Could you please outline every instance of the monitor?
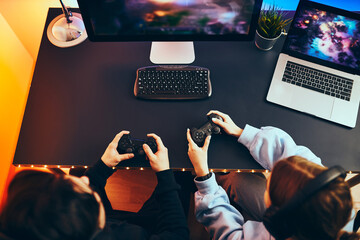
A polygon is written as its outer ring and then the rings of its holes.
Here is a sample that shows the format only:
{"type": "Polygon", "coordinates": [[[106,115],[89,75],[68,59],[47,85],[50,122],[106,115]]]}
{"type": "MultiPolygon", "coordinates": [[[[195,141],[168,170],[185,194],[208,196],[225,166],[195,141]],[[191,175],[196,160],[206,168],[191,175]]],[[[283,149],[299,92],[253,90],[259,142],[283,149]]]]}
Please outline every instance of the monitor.
{"type": "Polygon", "coordinates": [[[154,63],[164,64],[179,63],[191,63],[195,58],[193,41],[248,41],[253,40],[261,7],[262,0],[78,0],[79,7],[82,15],[88,36],[91,41],[152,41],[152,45],[150,53],[150,60],[154,63]]]}

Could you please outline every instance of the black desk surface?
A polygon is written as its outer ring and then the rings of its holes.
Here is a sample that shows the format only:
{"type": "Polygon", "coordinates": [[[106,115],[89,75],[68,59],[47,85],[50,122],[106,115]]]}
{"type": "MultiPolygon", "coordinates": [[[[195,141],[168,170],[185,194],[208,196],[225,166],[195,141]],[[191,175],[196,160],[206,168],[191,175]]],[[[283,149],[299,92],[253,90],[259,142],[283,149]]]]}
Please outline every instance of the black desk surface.
{"type": "MultiPolygon", "coordinates": [[[[171,168],[192,168],[191,163],[187,156],[186,128],[199,127],[206,121],[206,113],[213,108],[226,113],[242,128],[248,123],[256,127],[267,126],[276,126],[288,132],[294,139],[297,144],[309,147],[328,166],[339,164],[348,170],[360,171],[360,121],[358,117],[357,128],[352,129],[267,102],[266,97],[276,62],[284,39],[280,40],[271,51],[265,52],[258,50],[252,42],[194,42],[196,59],[192,64],[210,68],[213,93],[210,99],[193,101],[148,101],[136,99],[133,94],[136,68],[152,65],[149,59],[150,42],[101,42],[95,43],[88,40],[72,48],[62,49],[52,45],[48,40],[44,31],[14,159],[13,164],[82,165],[90,165],[99,159],[115,135],[122,130],[129,130],[134,138],[145,138],[147,133],[153,132],[160,136],[169,151],[171,168]]],[[[212,138],[209,150],[209,167],[223,169],[262,169],[252,158],[245,147],[237,143],[235,138],[225,135],[217,135],[212,138]]],[[[132,160],[123,162],[121,166],[148,166],[145,161],[132,160]]],[[[54,17],[61,13],[61,9],[50,9],[45,28],[54,17]]]]}

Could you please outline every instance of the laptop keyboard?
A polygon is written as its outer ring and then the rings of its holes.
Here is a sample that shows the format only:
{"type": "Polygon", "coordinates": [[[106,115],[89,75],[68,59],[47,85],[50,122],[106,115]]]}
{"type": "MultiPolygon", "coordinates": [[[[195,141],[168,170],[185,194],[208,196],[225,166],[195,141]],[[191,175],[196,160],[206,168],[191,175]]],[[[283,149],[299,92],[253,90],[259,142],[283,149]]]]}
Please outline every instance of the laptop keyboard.
{"type": "Polygon", "coordinates": [[[350,101],[351,93],[353,84],[353,80],[341,77],[321,71],[312,68],[288,61],[286,67],[282,80],[282,81],[299,86],[315,91],[338,98],[348,101],[350,101]]]}

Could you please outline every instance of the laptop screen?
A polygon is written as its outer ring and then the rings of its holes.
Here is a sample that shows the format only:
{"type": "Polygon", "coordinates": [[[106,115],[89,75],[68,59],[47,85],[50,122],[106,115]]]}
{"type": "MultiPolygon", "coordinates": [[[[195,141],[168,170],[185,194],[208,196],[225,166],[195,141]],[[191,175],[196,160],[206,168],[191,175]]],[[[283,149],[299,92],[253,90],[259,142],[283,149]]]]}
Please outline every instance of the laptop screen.
{"type": "Polygon", "coordinates": [[[360,70],[360,18],[352,13],[322,5],[311,2],[301,1],[296,13],[284,47],[288,51],[313,58],[328,62],[330,64],[340,65],[346,68],[350,68],[356,70],[360,70]]]}

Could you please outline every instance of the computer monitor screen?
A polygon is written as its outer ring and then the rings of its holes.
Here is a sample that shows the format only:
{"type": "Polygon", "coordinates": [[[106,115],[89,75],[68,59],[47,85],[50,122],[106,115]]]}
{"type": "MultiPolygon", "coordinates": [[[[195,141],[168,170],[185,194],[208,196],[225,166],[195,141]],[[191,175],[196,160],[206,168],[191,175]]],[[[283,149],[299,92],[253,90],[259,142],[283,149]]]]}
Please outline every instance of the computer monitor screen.
{"type": "Polygon", "coordinates": [[[202,41],[222,41],[253,40],[262,2],[262,0],[78,0],[79,5],[90,41],[202,41]]]}

